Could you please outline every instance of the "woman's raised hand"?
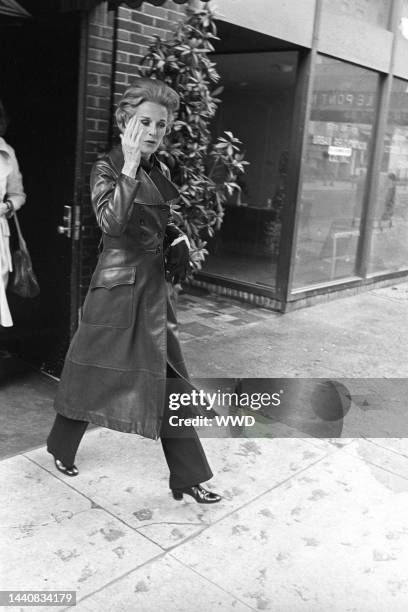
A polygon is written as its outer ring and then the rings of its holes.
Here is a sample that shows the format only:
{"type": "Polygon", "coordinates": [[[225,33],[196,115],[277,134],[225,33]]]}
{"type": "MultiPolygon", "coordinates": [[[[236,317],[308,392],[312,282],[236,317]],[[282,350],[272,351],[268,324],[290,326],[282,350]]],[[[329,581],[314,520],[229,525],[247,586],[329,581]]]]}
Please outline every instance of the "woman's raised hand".
{"type": "Polygon", "coordinates": [[[122,173],[134,178],[140,163],[141,155],[141,146],[143,131],[143,125],[137,118],[136,114],[131,117],[126,126],[124,132],[121,136],[124,159],[124,165],[122,169],[122,173]]]}

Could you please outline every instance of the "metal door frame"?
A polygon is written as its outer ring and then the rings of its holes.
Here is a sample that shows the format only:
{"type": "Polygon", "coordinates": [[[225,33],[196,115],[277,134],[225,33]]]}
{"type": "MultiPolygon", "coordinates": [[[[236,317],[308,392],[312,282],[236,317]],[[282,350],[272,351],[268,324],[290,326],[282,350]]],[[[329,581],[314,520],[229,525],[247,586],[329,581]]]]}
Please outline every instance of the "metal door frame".
{"type": "Polygon", "coordinates": [[[82,205],[84,194],[84,169],[86,126],[86,90],[88,55],[89,25],[89,12],[83,9],[80,13],[78,83],[77,112],[74,179],[71,228],[71,261],[70,284],[70,310],[69,335],[71,339],[77,328],[80,316],[81,294],[80,290],[81,278],[81,233],[82,205]]]}

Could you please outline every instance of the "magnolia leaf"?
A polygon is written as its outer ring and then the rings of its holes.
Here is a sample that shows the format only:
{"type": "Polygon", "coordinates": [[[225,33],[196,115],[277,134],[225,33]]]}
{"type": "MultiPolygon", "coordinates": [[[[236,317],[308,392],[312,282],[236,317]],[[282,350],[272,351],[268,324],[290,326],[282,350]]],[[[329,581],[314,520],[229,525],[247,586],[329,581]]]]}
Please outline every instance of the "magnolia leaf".
{"type": "Polygon", "coordinates": [[[138,69],[140,74],[165,80],[180,96],[180,107],[170,133],[164,141],[162,154],[171,168],[173,181],[179,187],[180,197],[172,209],[174,222],[189,236],[194,251],[191,257],[194,269],[198,270],[208,253],[204,237],[213,237],[221,226],[224,214],[224,205],[229,194],[241,189],[235,179],[244,172],[248,162],[244,160],[245,155],[240,149],[241,142],[230,131],[226,131],[214,141],[210,131],[210,123],[222,101],[217,96],[223,92],[223,85],[211,89],[220,79],[216,64],[207,54],[215,49],[209,40],[218,40],[214,13],[207,6],[199,10],[187,6],[185,19],[179,23],[175,32],[165,41],[156,35],[138,69]]]}

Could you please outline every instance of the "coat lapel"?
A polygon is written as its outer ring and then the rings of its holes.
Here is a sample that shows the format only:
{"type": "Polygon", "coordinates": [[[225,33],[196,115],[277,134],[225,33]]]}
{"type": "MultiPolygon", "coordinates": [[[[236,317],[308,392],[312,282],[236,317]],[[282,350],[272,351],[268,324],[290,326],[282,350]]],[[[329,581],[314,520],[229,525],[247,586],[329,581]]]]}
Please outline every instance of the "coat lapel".
{"type": "MultiPolygon", "coordinates": [[[[150,205],[166,203],[172,205],[179,199],[179,191],[175,184],[167,178],[162,170],[162,165],[155,155],[154,160],[153,172],[160,172],[159,180],[163,190],[164,196],[147,171],[143,167],[139,167],[138,171],[138,178],[141,182],[140,187],[135,201],[150,205]]],[[[118,175],[121,173],[124,161],[123,153],[120,144],[109,153],[110,160],[118,175]]]]}

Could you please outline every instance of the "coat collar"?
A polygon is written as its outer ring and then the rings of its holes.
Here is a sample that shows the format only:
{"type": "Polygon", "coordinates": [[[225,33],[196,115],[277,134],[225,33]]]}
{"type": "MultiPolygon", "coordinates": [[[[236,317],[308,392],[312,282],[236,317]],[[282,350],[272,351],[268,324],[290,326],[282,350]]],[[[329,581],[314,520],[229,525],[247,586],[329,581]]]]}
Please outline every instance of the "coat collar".
{"type": "Polygon", "coordinates": [[[0,151],[4,151],[8,153],[7,154],[9,153],[9,147],[3,137],[0,137],[0,151]]]}
{"type": "Polygon", "coordinates": [[[9,175],[12,169],[11,159],[10,152],[10,147],[2,137],[0,137],[0,179],[4,179],[8,175],[9,175]]]}
{"type": "MultiPolygon", "coordinates": [[[[122,149],[121,145],[116,145],[108,154],[108,155],[112,162],[119,175],[124,163],[124,158],[122,149]]],[[[152,154],[152,164],[146,164],[146,168],[149,165],[157,165],[160,170],[160,163],[156,155],[152,154]]]]}
{"type": "MultiPolygon", "coordinates": [[[[153,195],[153,201],[166,202],[173,205],[179,198],[179,191],[176,185],[169,179],[164,174],[161,161],[153,153],[150,163],[141,165],[138,171],[138,176],[142,183],[142,192],[149,191],[151,198],[153,195]],[[154,181],[155,170],[159,172],[159,181],[154,181]],[[149,175],[152,171],[152,177],[149,175]]],[[[111,150],[108,156],[116,172],[120,175],[124,162],[124,155],[120,144],[111,150]]]]}

